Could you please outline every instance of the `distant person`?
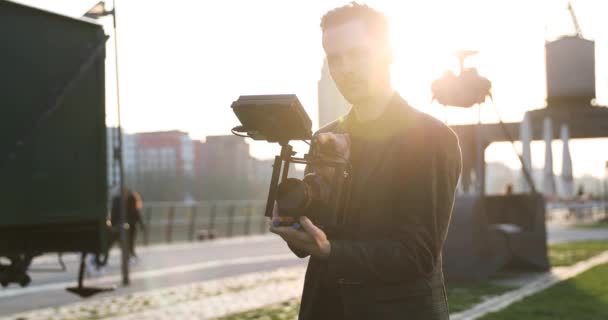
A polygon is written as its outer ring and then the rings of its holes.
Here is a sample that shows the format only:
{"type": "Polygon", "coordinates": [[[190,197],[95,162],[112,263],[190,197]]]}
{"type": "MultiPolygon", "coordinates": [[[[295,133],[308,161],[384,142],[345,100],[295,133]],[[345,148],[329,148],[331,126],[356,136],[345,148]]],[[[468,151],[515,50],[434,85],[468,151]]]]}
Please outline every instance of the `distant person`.
{"type": "Polygon", "coordinates": [[[579,187],[577,193],[577,198],[582,201],[585,196],[584,188],[583,185],[579,185],[579,187]]]}
{"type": "Polygon", "coordinates": [[[513,195],[513,185],[511,184],[507,184],[505,188],[504,195],[508,196],[513,195]]]}
{"type": "MultiPolygon", "coordinates": [[[[112,198],[112,205],[110,214],[111,230],[109,237],[109,242],[107,246],[107,252],[95,255],[91,255],[87,261],[86,270],[88,276],[101,276],[104,272],[104,267],[108,261],[111,249],[116,242],[120,243],[120,195],[118,194],[112,198]]],[[[137,227],[140,227],[143,232],[145,230],[141,215],[142,203],[141,197],[138,193],[125,188],[123,191],[126,201],[126,222],[129,226],[127,236],[129,253],[132,262],[136,262],[137,258],[135,248],[137,233],[137,227]]]]}
{"type": "MultiPolygon", "coordinates": [[[[144,226],[141,211],[143,205],[141,197],[138,193],[127,188],[125,188],[122,193],[126,199],[125,213],[126,215],[126,222],[129,226],[128,231],[128,239],[130,254],[131,258],[137,258],[135,247],[137,235],[137,226],[144,232],[144,226]]],[[[113,198],[111,212],[111,222],[115,232],[114,241],[120,241],[120,196],[116,194],[113,198]]]]}

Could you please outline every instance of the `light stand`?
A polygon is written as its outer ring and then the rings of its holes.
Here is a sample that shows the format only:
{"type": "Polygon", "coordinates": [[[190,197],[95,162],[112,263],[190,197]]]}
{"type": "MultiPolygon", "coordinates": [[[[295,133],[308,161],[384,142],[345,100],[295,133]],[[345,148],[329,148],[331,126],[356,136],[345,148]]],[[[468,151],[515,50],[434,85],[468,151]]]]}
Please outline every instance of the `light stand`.
{"type": "Polygon", "coordinates": [[[129,261],[130,253],[128,241],[127,228],[132,226],[127,226],[126,211],[126,202],[125,185],[124,179],[123,148],[120,100],[119,72],[118,55],[117,25],[116,12],[116,0],[112,0],[112,10],[106,10],[104,1],[100,2],[84,15],[95,19],[109,15],[112,15],[113,20],[114,40],[115,70],[116,92],[117,114],[117,135],[118,133],[117,145],[114,149],[114,160],[117,161],[119,170],[119,183],[120,221],[119,225],[121,253],[121,263],[122,281],[123,285],[129,285],[129,261]]]}

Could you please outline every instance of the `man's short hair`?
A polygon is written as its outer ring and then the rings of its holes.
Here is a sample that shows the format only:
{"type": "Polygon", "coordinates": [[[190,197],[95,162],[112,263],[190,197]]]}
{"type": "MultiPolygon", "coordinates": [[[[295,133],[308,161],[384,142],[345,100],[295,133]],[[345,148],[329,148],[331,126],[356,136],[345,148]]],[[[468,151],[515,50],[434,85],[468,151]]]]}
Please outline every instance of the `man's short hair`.
{"type": "Polygon", "coordinates": [[[346,5],[328,11],[321,19],[321,23],[320,25],[323,32],[330,28],[353,21],[362,21],[367,25],[370,32],[381,40],[389,42],[389,33],[387,20],[384,14],[364,4],[360,4],[354,1],[346,5]]]}

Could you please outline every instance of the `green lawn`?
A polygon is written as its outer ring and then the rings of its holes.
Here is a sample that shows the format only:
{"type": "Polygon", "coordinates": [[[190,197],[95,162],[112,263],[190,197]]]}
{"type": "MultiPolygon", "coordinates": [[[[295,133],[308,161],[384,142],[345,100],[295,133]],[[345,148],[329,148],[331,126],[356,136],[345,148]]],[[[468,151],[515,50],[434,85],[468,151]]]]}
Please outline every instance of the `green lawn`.
{"type": "Polygon", "coordinates": [[[291,320],[296,319],[298,314],[299,308],[299,299],[290,300],[277,305],[273,305],[267,307],[236,314],[220,318],[219,320],[282,320],[287,319],[291,320]]]}
{"type": "Polygon", "coordinates": [[[604,228],[608,229],[608,221],[601,221],[599,222],[590,223],[584,224],[578,224],[575,226],[576,228],[591,229],[604,229],[604,228]]]}
{"type": "Polygon", "coordinates": [[[481,320],[509,320],[513,319],[524,320],[547,320],[551,319],[570,320],[580,319],[591,320],[608,320],[608,263],[593,268],[573,278],[557,284],[537,294],[525,298],[501,311],[487,315],[481,320]]]}
{"type": "Polygon", "coordinates": [[[467,284],[447,285],[448,300],[450,313],[459,312],[470,308],[474,305],[483,301],[487,297],[496,296],[508,291],[512,288],[484,283],[480,283],[476,284],[467,284]]]}
{"type": "Polygon", "coordinates": [[[565,243],[550,245],[549,248],[549,257],[551,266],[566,266],[571,265],[594,256],[604,251],[608,250],[608,240],[604,240],[602,241],[586,241],[565,243]]]}

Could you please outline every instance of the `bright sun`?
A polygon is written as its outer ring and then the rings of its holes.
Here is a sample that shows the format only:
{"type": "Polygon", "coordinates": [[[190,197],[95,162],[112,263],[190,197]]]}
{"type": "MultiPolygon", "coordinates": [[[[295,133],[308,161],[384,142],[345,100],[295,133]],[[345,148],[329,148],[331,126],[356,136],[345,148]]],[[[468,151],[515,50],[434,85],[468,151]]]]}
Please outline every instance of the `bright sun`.
{"type": "MultiPolygon", "coordinates": [[[[392,40],[395,58],[393,68],[393,81],[395,88],[411,100],[412,104],[442,120],[446,120],[446,110],[435,102],[431,105],[430,83],[441,76],[445,70],[457,71],[458,65],[457,59],[453,55],[455,51],[463,49],[483,50],[484,44],[488,37],[488,29],[480,28],[484,21],[468,6],[445,1],[441,3],[441,10],[437,10],[438,3],[421,1],[416,4],[416,10],[407,10],[398,2],[386,3],[386,11],[391,24],[392,40]]],[[[449,123],[462,123],[475,121],[472,110],[450,110],[448,117],[449,123]]],[[[472,57],[466,61],[475,65],[476,57],[472,57]]]]}

